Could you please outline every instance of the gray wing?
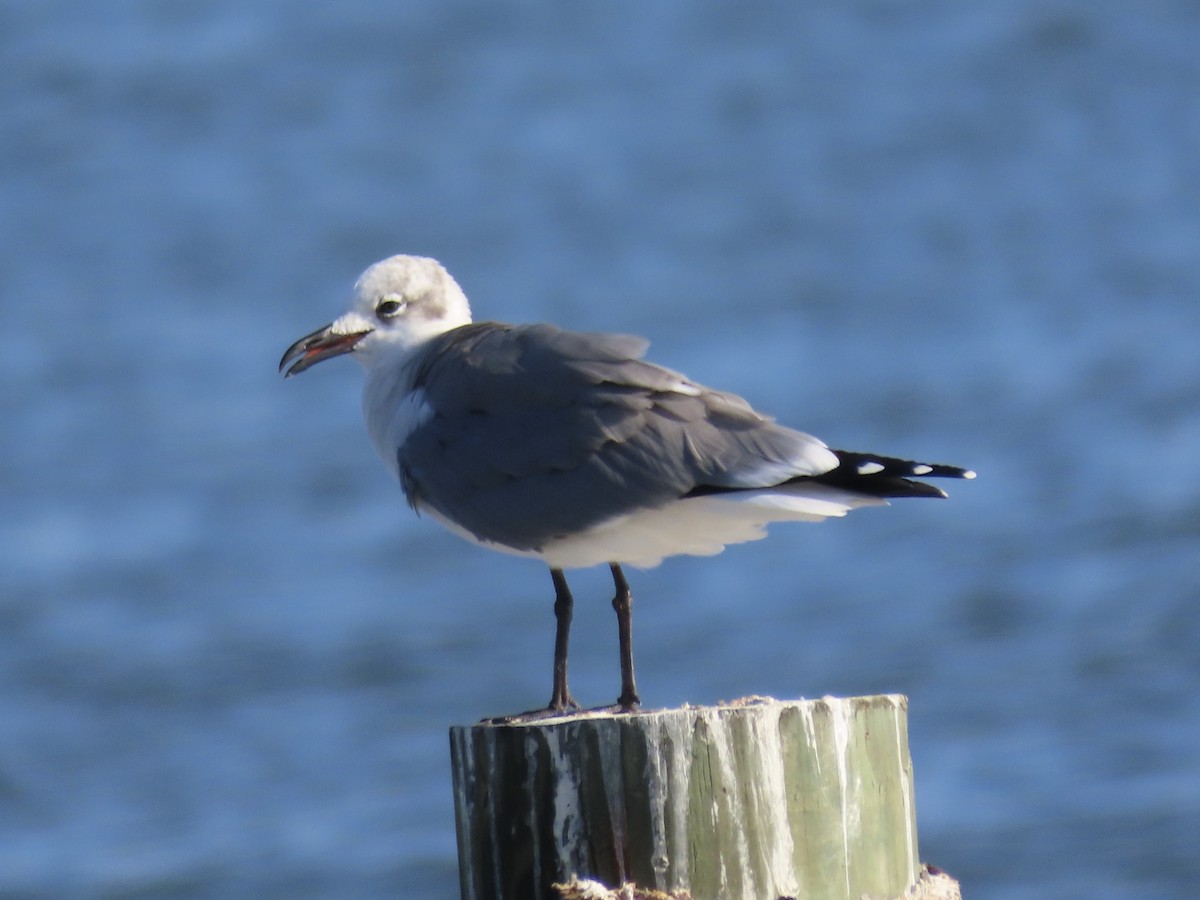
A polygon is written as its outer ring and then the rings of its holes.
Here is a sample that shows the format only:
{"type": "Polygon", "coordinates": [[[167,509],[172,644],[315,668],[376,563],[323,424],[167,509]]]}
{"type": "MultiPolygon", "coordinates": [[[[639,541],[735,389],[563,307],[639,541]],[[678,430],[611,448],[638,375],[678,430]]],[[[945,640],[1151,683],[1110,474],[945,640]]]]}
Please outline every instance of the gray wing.
{"type": "Polygon", "coordinates": [[[649,344],[633,336],[568,332],[546,325],[519,326],[479,323],[458,328],[436,339],[416,373],[413,386],[423,392],[432,414],[411,433],[397,453],[401,480],[414,507],[430,506],[480,539],[523,550],[537,550],[550,541],[640,508],[661,506],[704,487],[729,489],[763,487],[832,469],[837,461],[817,438],[776,425],[735,395],[706,389],[669,370],[640,360],[649,344]]]}

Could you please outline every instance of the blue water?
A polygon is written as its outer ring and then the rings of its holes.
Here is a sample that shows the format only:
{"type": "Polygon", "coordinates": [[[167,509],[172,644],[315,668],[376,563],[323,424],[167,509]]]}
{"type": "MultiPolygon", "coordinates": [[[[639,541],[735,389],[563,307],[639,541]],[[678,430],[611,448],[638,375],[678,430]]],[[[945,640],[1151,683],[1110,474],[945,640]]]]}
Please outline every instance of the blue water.
{"type": "MultiPolygon", "coordinates": [[[[612,4],[239,0],[0,3],[0,420],[0,897],[452,897],[457,889],[446,732],[449,725],[541,704],[549,694],[552,585],[541,566],[472,548],[410,513],[369,446],[359,419],[357,366],[336,360],[284,384],[274,366],[288,343],[339,313],[354,275],[373,260],[401,250],[440,257],[468,291],[479,316],[647,334],[655,358],[842,446],[970,465],[981,473],[944,503],[909,502],[824,525],[776,528],[771,540],[634,574],[640,688],[649,706],[704,703],[756,692],[788,697],[892,691],[909,694],[922,856],[959,877],[969,898],[1193,897],[1200,873],[1200,9],[1188,2],[612,4]]],[[[572,686],[585,703],[616,696],[617,663],[605,571],[580,572],[572,686]]]]}

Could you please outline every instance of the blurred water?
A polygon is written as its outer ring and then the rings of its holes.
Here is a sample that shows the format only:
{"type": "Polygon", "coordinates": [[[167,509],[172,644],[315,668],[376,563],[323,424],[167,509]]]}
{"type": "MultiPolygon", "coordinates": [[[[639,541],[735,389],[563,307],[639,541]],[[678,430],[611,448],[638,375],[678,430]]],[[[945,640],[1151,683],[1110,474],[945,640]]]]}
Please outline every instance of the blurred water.
{"type": "MultiPolygon", "coordinates": [[[[1186,2],[752,4],[339,3],[48,0],[0,5],[0,295],[3,308],[0,564],[0,896],[445,897],[457,892],[446,727],[543,702],[549,689],[550,582],[538,565],[482,552],[411,516],[370,449],[359,420],[357,367],[335,362],[284,385],[273,368],[286,344],[339,312],[353,276],[372,260],[397,251],[434,254],[451,267],[481,316],[648,334],[658,359],[841,445],[969,464],[982,474],[943,504],[910,503],[819,527],[778,528],[769,541],[636,574],[640,686],[649,705],[704,703],[752,692],[789,696],[895,691],[909,694],[922,856],[959,876],[969,898],[1192,896],[1200,875],[1200,619],[1196,545],[1200,530],[1200,208],[1200,9],[1186,2]]],[[[586,703],[612,699],[618,676],[605,572],[579,573],[573,687],[586,703]]]]}

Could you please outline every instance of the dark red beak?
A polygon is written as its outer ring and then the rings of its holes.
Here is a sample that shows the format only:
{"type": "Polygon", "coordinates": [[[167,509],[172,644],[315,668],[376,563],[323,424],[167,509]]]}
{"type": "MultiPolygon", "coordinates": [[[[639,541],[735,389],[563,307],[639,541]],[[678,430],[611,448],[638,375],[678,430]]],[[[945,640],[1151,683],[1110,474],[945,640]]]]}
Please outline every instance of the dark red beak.
{"type": "Polygon", "coordinates": [[[289,377],[302,372],[320,361],[350,352],[369,331],[354,332],[347,334],[339,334],[331,331],[328,325],[298,340],[286,350],[279,364],[279,370],[289,377]],[[289,363],[293,364],[283,372],[289,363]]]}

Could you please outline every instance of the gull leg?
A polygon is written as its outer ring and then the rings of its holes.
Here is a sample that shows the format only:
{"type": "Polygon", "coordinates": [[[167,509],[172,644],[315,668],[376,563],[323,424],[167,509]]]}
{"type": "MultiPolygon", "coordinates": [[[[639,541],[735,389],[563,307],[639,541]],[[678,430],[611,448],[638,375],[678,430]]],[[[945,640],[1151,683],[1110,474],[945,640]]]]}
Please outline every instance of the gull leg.
{"type": "Polygon", "coordinates": [[[636,709],[641,702],[636,688],[634,676],[632,642],[632,596],[627,582],[619,565],[613,562],[610,566],[616,591],[612,604],[617,616],[620,654],[621,680],[621,692],[617,702],[621,711],[626,712],[636,709]]]}
{"type": "Polygon", "coordinates": [[[554,609],[556,621],[552,693],[548,707],[515,714],[488,718],[482,721],[491,724],[508,724],[532,722],[554,717],[581,708],[569,692],[567,678],[567,663],[570,627],[573,615],[573,598],[562,570],[553,568],[551,572],[556,594],[554,609]]]}
{"type": "Polygon", "coordinates": [[[567,666],[570,627],[573,614],[573,598],[562,570],[552,568],[551,572],[556,594],[554,609],[556,620],[556,628],[553,675],[553,688],[548,710],[554,712],[562,712],[579,706],[568,691],[567,666]]]}

